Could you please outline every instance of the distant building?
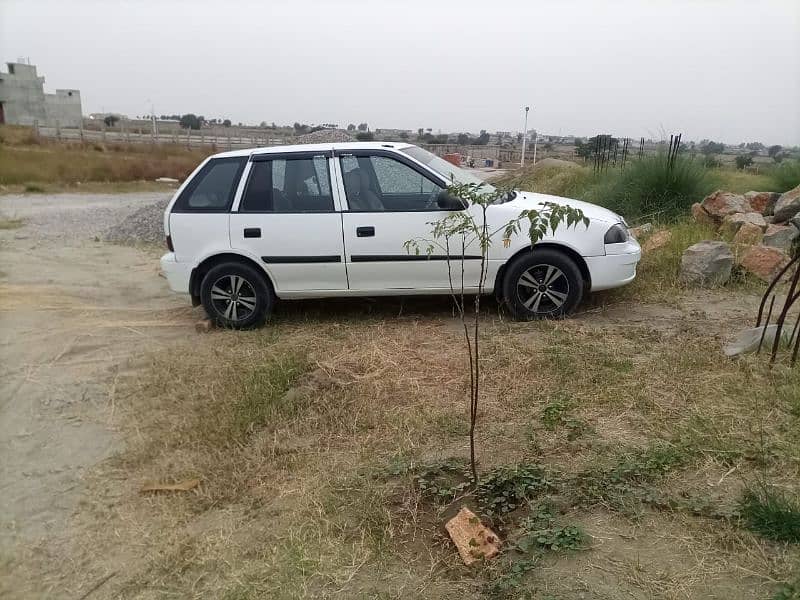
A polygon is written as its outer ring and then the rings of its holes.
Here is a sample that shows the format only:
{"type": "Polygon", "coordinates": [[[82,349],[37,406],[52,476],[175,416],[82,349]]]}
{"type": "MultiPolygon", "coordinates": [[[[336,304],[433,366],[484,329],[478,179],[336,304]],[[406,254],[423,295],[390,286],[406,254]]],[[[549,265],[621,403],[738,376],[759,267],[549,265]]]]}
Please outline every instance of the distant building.
{"type": "Polygon", "coordinates": [[[0,123],[24,125],[33,125],[35,121],[44,126],[79,127],[82,119],[80,92],[74,89],[57,89],[54,95],[44,93],[44,77],[38,76],[35,65],[19,63],[7,63],[8,73],[0,72],[0,123]]]}

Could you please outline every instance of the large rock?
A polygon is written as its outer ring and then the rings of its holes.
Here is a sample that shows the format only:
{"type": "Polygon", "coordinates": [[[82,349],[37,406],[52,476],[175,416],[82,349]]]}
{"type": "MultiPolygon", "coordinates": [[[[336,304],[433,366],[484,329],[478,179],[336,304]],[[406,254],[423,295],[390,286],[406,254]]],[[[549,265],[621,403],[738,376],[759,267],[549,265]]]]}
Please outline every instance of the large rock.
{"type": "Polygon", "coordinates": [[[738,230],[733,238],[733,242],[738,245],[753,245],[761,243],[763,233],[762,228],[754,224],[745,222],[738,230]]]}
{"type": "Polygon", "coordinates": [[[685,284],[704,286],[723,285],[729,280],[734,262],[734,257],[728,244],[720,241],[702,241],[689,247],[682,256],[679,280],[685,284]]]}
{"type": "Polygon", "coordinates": [[[758,212],[766,216],[772,215],[777,201],[781,194],[774,192],[761,192],[751,191],[744,194],[744,196],[750,206],[752,211],[758,212]]]}
{"type": "Polygon", "coordinates": [[[763,217],[760,213],[752,212],[748,212],[746,213],[737,213],[725,216],[723,220],[722,227],[727,231],[732,234],[737,232],[743,224],[748,223],[759,227],[762,231],[766,229],[767,224],[763,217]]]}
{"type": "Polygon", "coordinates": [[[800,230],[792,225],[784,225],[770,224],[767,228],[764,234],[762,243],[767,246],[774,247],[788,252],[794,241],[800,234],[800,230]]]}
{"type": "Polygon", "coordinates": [[[642,252],[647,253],[666,246],[672,240],[672,231],[665,229],[654,233],[641,244],[641,248],[642,252]]]}
{"type": "Polygon", "coordinates": [[[740,266],[746,271],[767,282],[771,281],[777,273],[790,259],[784,252],[779,249],[760,245],[751,247],[741,256],[740,266]]]}
{"type": "Polygon", "coordinates": [[[736,213],[744,213],[751,212],[751,206],[743,196],[719,190],[709,195],[702,201],[701,205],[707,213],[717,220],[721,220],[725,216],[736,213]]]}
{"type": "Polygon", "coordinates": [[[704,209],[700,203],[694,203],[691,207],[691,213],[695,221],[703,225],[716,226],[716,223],[713,217],[704,209]]]}
{"type": "Polygon", "coordinates": [[[797,187],[781,195],[775,206],[774,212],[775,222],[780,223],[788,221],[800,212],[800,184],[797,187]]]}

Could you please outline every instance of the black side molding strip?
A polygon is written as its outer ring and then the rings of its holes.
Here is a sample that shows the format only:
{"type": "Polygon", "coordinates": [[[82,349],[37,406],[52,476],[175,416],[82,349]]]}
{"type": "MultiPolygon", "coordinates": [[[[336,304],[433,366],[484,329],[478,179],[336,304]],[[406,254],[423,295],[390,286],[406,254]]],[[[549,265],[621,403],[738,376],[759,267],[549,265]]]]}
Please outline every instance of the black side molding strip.
{"type": "Polygon", "coordinates": [[[323,256],[262,256],[261,258],[265,263],[272,264],[291,264],[314,263],[341,263],[341,256],[337,255],[325,255],[323,256]]]}
{"type": "MultiPolygon", "coordinates": [[[[461,255],[452,255],[402,254],[396,255],[351,255],[351,262],[390,262],[413,261],[424,261],[429,260],[436,261],[459,260],[463,259],[461,255]]],[[[481,255],[464,255],[463,260],[481,260],[481,255]]]]}

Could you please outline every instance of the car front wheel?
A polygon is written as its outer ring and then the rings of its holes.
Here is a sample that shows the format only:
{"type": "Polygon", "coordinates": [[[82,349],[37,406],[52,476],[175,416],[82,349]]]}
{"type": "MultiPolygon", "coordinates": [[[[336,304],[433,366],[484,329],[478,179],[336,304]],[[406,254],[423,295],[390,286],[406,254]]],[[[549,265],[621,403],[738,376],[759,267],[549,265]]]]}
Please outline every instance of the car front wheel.
{"type": "Polygon", "coordinates": [[[503,295],[506,305],[517,320],[528,320],[542,318],[559,318],[569,314],[577,307],[584,294],[584,282],[580,270],[573,260],[561,252],[549,248],[539,249],[534,248],[532,252],[524,254],[515,260],[507,269],[503,283],[503,295]]]}
{"type": "Polygon", "coordinates": [[[263,276],[250,266],[239,263],[224,263],[211,268],[203,279],[201,286],[201,301],[210,319],[223,328],[244,329],[260,325],[270,312],[274,303],[274,294],[263,276]]]}

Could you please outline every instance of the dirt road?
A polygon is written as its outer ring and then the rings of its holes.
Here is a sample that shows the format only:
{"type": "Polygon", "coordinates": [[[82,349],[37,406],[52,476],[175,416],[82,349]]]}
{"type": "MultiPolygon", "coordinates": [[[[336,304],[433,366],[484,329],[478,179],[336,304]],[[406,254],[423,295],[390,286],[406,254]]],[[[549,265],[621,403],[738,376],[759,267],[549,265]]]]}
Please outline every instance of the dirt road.
{"type": "Polygon", "coordinates": [[[112,427],[116,381],[125,376],[128,360],[137,353],[195,334],[191,326],[196,314],[185,299],[171,293],[158,271],[159,249],[123,247],[99,241],[106,230],[139,207],[163,197],[161,193],[114,195],[34,195],[0,197],[0,217],[23,219],[21,228],[0,229],[0,468],[0,583],[5,578],[9,589],[24,593],[27,578],[17,568],[25,557],[45,548],[50,560],[69,557],[71,542],[67,522],[83,492],[82,479],[87,470],[119,449],[121,440],[112,427]]]}

